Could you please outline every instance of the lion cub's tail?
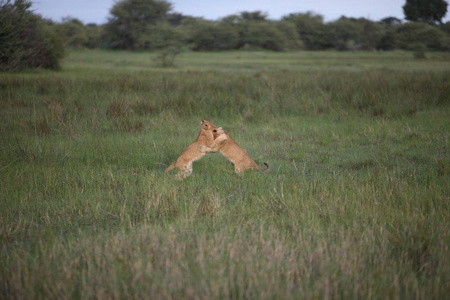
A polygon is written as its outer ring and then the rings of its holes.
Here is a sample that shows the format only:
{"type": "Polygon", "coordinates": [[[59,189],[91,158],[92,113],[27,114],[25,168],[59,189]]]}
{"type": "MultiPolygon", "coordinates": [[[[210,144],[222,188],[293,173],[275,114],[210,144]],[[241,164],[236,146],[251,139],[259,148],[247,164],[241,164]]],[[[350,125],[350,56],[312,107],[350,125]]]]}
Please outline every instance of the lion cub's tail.
{"type": "Polygon", "coordinates": [[[173,163],[165,169],[165,174],[169,175],[169,171],[173,169],[175,166],[175,162],[173,163]]]}
{"type": "Polygon", "coordinates": [[[268,164],[264,162],[264,164],[266,167],[265,169],[261,169],[255,162],[254,164],[255,168],[260,171],[263,172],[268,170],[269,169],[269,165],[268,164]]]}

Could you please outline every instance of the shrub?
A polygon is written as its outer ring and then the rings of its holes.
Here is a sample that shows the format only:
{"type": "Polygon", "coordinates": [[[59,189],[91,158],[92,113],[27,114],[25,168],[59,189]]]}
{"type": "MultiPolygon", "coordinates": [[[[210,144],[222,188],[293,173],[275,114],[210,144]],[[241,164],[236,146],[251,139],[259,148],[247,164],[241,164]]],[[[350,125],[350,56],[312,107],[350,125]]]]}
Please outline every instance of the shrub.
{"type": "Polygon", "coordinates": [[[59,61],[64,55],[64,48],[62,40],[56,34],[53,28],[49,25],[41,18],[30,11],[31,2],[23,0],[15,0],[13,4],[11,0],[0,0],[0,45],[0,71],[16,71],[28,68],[39,68],[60,69],[59,61]]]}
{"type": "Polygon", "coordinates": [[[411,48],[413,50],[413,54],[414,58],[417,58],[422,59],[426,58],[425,51],[426,53],[427,48],[425,44],[419,42],[412,45],[411,48]]]}
{"type": "Polygon", "coordinates": [[[444,32],[437,27],[428,24],[411,22],[401,26],[397,27],[395,31],[395,39],[398,47],[402,49],[415,50],[414,48],[417,43],[421,43],[429,49],[436,50],[444,50],[448,49],[449,45],[449,39],[444,32]]]}
{"type": "Polygon", "coordinates": [[[185,29],[187,40],[193,50],[206,51],[224,50],[235,49],[237,46],[239,37],[239,33],[235,28],[234,24],[230,24],[226,22],[214,22],[200,19],[190,18],[183,22],[185,29]]]}
{"type": "Polygon", "coordinates": [[[246,47],[258,48],[276,51],[283,51],[303,48],[303,44],[299,37],[294,25],[286,21],[279,22],[265,21],[253,21],[243,24],[241,35],[240,44],[246,47]]]}
{"type": "Polygon", "coordinates": [[[174,67],[175,65],[175,60],[176,56],[182,52],[182,48],[175,46],[169,46],[161,51],[157,57],[156,56],[155,61],[159,66],[164,67],[174,67]]]}

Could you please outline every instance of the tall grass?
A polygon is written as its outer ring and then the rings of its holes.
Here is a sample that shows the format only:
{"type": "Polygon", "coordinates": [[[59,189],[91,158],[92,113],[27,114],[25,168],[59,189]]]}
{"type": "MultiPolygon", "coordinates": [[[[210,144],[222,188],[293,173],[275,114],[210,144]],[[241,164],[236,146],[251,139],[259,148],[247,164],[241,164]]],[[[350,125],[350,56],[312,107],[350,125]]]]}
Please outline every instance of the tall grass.
{"type": "Polygon", "coordinates": [[[450,63],[441,57],[418,61],[406,58],[403,53],[354,55],[334,53],[313,54],[307,53],[292,54],[250,53],[182,54],[174,69],[159,69],[151,64],[151,55],[113,52],[75,52],[66,62],[64,71],[58,73],[38,72],[0,75],[0,246],[0,297],[5,299],[68,298],[82,299],[145,298],[324,298],[443,299],[449,291],[449,153],[450,73],[443,68],[450,63]],[[272,169],[266,173],[249,172],[241,179],[221,154],[210,154],[194,164],[194,174],[180,182],[164,175],[163,171],[196,136],[202,119],[209,119],[228,130],[259,164],[268,162],[272,169]]]}

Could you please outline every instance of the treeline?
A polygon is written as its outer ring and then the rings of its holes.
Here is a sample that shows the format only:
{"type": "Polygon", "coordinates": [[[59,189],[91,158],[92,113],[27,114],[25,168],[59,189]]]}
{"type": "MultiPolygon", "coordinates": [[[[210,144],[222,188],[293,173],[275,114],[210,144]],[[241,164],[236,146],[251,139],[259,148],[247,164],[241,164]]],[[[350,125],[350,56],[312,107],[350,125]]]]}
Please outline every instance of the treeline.
{"type": "Polygon", "coordinates": [[[407,0],[405,13],[408,23],[390,16],[377,22],[363,18],[349,18],[344,16],[333,22],[324,22],[323,16],[311,12],[290,14],[278,20],[269,20],[268,15],[259,11],[243,12],[216,20],[208,20],[172,12],[172,4],[163,0],[125,0],[117,1],[110,10],[108,22],[104,24],[84,24],[78,19],[69,17],[65,18],[59,23],[41,18],[30,9],[32,3],[27,0],[0,0],[0,70],[15,70],[30,67],[40,67],[57,69],[65,47],[74,48],[92,48],[136,50],[189,49],[196,51],[208,51],[242,49],[264,49],[276,51],[307,50],[389,50],[400,49],[420,51],[433,50],[450,50],[450,22],[443,24],[440,21],[447,11],[447,4],[442,0],[433,0],[427,11],[422,8],[424,3],[428,5],[430,0],[407,0]],[[444,3],[440,8],[434,2],[444,3]],[[412,9],[418,3],[422,5],[412,9]]]}
{"type": "Polygon", "coordinates": [[[302,50],[392,50],[396,49],[413,50],[420,48],[432,50],[450,50],[450,22],[440,25],[432,25],[420,22],[410,22],[404,23],[395,17],[389,17],[376,22],[363,18],[352,18],[342,17],[336,21],[325,23],[323,16],[309,12],[291,14],[279,20],[270,20],[264,13],[257,12],[243,12],[238,15],[231,15],[216,21],[186,16],[175,13],[167,13],[164,18],[155,23],[142,26],[141,30],[133,31],[133,25],[127,28],[117,21],[113,20],[103,25],[88,24],[84,25],[77,19],[66,19],[61,23],[54,23],[69,48],[74,48],[145,49],[155,50],[170,47],[186,47],[193,50],[204,51],[243,49],[265,49],[277,51],[302,50]]]}
{"type": "MultiPolygon", "coordinates": [[[[325,50],[329,49],[344,50],[390,50],[397,49],[414,50],[418,48],[434,50],[450,50],[450,23],[443,24],[439,21],[446,13],[447,5],[443,6],[437,10],[438,5],[429,6],[428,12],[423,3],[428,4],[429,0],[406,1],[404,8],[407,19],[419,21],[403,23],[400,19],[388,17],[376,22],[363,18],[350,18],[344,17],[332,22],[324,22],[323,16],[311,12],[290,14],[279,20],[270,20],[266,14],[259,11],[248,12],[227,16],[219,20],[208,20],[171,12],[172,6],[169,2],[161,0],[123,0],[115,3],[111,9],[108,23],[99,26],[92,24],[83,25],[78,19],[66,19],[61,23],[55,25],[69,47],[78,48],[148,49],[152,50],[170,47],[185,47],[193,50],[206,51],[242,49],[265,49],[277,51],[302,50],[325,50]],[[420,17],[431,14],[439,18],[420,17]],[[417,4],[417,10],[410,8],[417,4]]],[[[437,3],[443,0],[432,0],[437,3]]]]}

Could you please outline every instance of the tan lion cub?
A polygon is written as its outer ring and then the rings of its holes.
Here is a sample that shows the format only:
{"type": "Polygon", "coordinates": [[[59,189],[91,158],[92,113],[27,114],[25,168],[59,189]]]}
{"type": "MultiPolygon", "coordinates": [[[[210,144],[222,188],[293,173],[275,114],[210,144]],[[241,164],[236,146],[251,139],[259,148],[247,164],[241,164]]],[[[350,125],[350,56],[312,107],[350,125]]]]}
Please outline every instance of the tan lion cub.
{"type": "Polygon", "coordinates": [[[213,136],[213,132],[217,127],[211,122],[204,120],[201,124],[201,128],[198,136],[196,140],[185,149],[182,153],[176,160],[176,161],[166,168],[165,173],[167,174],[172,169],[177,167],[178,171],[175,177],[179,179],[183,179],[192,174],[193,168],[192,166],[194,161],[196,161],[203,157],[207,153],[202,153],[198,151],[198,147],[203,144],[210,145],[214,140],[213,136]]]}
{"type": "Polygon", "coordinates": [[[211,144],[211,148],[202,144],[198,148],[199,152],[203,153],[220,151],[225,157],[235,165],[235,170],[238,175],[243,175],[245,170],[249,170],[255,168],[260,171],[265,171],[269,169],[269,165],[265,162],[266,168],[262,170],[252,159],[247,152],[234,141],[230,135],[221,128],[213,130],[214,137],[215,141],[211,144]]]}

